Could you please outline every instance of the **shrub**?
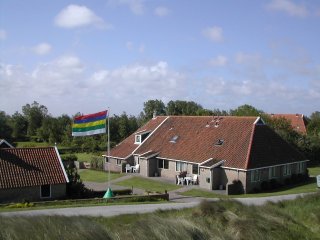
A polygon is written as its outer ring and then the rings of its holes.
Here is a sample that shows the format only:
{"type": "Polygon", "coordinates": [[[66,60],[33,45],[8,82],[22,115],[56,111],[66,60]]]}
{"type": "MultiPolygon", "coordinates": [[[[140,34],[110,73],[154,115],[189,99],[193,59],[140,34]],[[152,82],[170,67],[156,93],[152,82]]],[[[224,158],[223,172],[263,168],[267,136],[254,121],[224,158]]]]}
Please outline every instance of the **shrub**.
{"type": "Polygon", "coordinates": [[[90,165],[91,167],[91,169],[102,170],[103,170],[103,160],[102,158],[97,156],[93,156],[91,159],[90,165]]]}
{"type": "Polygon", "coordinates": [[[268,181],[264,181],[260,184],[262,185],[260,186],[262,191],[265,191],[270,190],[270,186],[271,187],[269,182],[268,181]]]}

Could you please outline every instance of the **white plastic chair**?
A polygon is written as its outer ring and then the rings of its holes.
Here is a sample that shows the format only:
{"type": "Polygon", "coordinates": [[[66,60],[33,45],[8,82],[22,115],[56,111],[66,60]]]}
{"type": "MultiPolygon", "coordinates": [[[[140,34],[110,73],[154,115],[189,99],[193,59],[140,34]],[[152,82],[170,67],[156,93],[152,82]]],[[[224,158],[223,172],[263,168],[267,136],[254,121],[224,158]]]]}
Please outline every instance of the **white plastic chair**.
{"type": "Polygon", "coordinates": [[[191,179],[192,184],[198,184],[198,175],[194,174],[196,175],[193,175],[192,181],[191,179]]]}
{"type": "Polygon", "coordinates": [[[181,184],[182,186],[184,182],[184,178],[183,177],[179,177],[177,174],[177,185],[181,184]]]}
{"type": "Polygon", "coordinates": [[[130,164],[126,164],[125,171],[126,169],[126,173],[133,171],[132,170],[132,166],[131,168],[130,164]]]}
{"type": "Polygon", "coordinates": [[[133,168],[133,172],[136,172],[134,173],[139,172],[140,165],[138,164],[136,164],[133,168]]]}

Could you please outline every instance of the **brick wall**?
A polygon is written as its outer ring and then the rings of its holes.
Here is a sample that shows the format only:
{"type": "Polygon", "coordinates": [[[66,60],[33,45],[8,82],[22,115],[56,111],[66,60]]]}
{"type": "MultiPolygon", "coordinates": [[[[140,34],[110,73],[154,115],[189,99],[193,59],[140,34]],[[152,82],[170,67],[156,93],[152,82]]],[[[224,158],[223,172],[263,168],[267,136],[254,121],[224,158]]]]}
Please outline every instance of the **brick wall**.
{"type": "Polygon", "coordinates": [[[35,201],[47,200],[52,199],[56,199],[65,198],[66,196],[66,184],[59,184],[55,185],[51,185],[51,198],[41,198],[40,195],[40,186],[30,187],[19,188],[9,189],[0,189],[0,202],[3,203],[14,202],[35,201]]]}

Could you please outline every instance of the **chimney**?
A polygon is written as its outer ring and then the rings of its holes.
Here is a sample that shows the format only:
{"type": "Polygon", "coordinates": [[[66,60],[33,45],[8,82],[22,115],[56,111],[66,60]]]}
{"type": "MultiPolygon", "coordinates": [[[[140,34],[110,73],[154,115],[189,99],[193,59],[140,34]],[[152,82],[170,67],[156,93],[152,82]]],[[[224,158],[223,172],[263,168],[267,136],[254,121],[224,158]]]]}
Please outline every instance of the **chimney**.
{"type": "Polygon", "coordinates": [[[153,119],[155,119],[157,117],[157,113],[155,109],[153,112],[153,119]]]}

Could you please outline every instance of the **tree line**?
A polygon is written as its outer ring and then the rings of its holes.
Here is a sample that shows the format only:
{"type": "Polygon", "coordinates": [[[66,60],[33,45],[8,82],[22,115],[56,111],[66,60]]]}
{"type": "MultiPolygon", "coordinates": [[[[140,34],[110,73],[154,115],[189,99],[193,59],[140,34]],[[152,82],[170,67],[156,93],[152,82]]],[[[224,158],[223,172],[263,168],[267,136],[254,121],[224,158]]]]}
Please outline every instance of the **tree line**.
{"type": "MultiPolygon", "coordinates": [[[[110,129],[111,147],[120,142],[131,134],[137,129],[152,118],[154,114],[159,115],[175,115],[198,116],[208,116],[212,115],[219,116],[262,116],[266,123],[287,141],[306,155],[312,161],[320,161],[320,112],[316,111],[307,117],[307,135],[302,135],[293,130],[289,121],[283,118],[272,118],[262,110],[246,104],[230,110],[221,110],[217,108],[211,109],[205,109],[199,104],[192,101],[183,101],[179,100],[173,101],[169,101],[166,105],[162,101],[158,99],[145,101],[143,105],[143,110],[138,116],[128,115],[124,111],[122,114],[110,116],[110,129]]],[[[106,149],[107,145],[107,137],[105,134],[85,137],[71,137],[73,117],[81,115],[79,112],[71,116],[64,114],[54,118],[49,112],[46,106],[40,104],[35,101],[33,103],[22,106],[22,113],[16,111],[13,115],[9,115],[0,110],[0,137],[11,142],[23,141],[55,143],[68,147],[85,150],[94,151],[106,149]]]]}

